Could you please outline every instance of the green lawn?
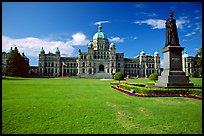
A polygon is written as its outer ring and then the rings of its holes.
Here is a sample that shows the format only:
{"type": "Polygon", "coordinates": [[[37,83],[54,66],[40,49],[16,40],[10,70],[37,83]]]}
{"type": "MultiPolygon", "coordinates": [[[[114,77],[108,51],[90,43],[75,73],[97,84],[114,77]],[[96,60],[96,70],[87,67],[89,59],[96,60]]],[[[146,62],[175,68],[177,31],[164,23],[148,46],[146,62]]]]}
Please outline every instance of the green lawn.
{"type": "MultiPolygon", "coordinates": [[[[148,78],[138,78],[134,79],[129,79],[125,80],[128,82],[137,83],[144,83],[153,82],[153,80],[149,80],[148,78]]],[[[189,78],[190,82],[194,83],[194,86],[202,86],[202,78],[189,78]]]]}
{"type": "Polygon", "coordinates": [[[180,97],[164,97],[158,98],[129,96],[119,92],[111,88],[110,83],[111,81],[107,81],[96,79],[73,79],[67,78],[63,79],[57,78],[50,79],[44,78],[45,79],[31,78],[26,79],[20,78],[4,78],[2,81],[2,134],[37,133],[49,134],[78,133],[92,133],[96,134],[100,133],[117,134],[125,133],[146,134],[157,134],[161,133],[182,134],[202,134],[202,101],[196,99],[180,97]]]}

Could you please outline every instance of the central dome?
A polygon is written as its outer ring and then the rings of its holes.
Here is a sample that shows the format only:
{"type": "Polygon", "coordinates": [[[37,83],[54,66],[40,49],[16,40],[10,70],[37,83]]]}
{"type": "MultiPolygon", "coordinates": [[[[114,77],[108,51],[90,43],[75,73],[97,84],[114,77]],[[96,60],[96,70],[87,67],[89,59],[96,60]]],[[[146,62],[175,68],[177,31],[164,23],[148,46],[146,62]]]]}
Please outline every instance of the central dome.
{"type": "Polygon", "coordinates": [[[98,32],[94,34],[93,39],[99,39],[99,38],[103,39],[107,39],[106,35],[102,32],[102,27],[100,23],[98,27],[98,32]]]}

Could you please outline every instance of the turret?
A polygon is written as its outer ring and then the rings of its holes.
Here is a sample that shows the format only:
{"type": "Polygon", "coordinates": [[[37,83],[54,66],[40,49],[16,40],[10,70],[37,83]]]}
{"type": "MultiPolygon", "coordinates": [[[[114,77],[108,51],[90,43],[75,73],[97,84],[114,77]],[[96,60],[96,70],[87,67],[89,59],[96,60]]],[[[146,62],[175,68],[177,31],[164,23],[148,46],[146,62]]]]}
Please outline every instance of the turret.
{"type": "Polygon", "coordinates": [[[60,54],[60,52],[58,48],[57,48],[55,52],[56,54],[60,54]]]}
{"type": "Polygon", "coordinates": [[[41,54],[45,54],[45,50],[44,52],[43,46],[40,52],[41,54]]]}

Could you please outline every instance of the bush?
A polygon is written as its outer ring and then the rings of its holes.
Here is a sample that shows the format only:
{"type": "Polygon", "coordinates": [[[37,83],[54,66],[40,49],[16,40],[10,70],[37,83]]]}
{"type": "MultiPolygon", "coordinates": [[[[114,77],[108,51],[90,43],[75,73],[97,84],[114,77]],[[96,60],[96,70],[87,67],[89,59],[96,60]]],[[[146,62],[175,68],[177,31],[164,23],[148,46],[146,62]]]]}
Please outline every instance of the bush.
{"type": "Polygon", "coordinates": [[[127,83],[127,84],[135,86],[145,87],[145,83],[127,83]]]}
{"type": "Polygon", "coordinates": [[[149,77],[150,80],[155,80],[153,81],[158,80],[158,74],[154,73],[152,73],[149,77]]]}
{"type": "Polygon", "coordinates": [[[116,74],[115,72],[114,78],[115,80],[119,80],[119,81],[124,79],[123,74],[121,72],[117,72],[116,74]]]}
{"type": "Polygon", "coordinates": [[[132,91],[130,90],[134,89],[136,93],[147,94],[191,94],[195,95],[202,96],[202,89],[194,89],[178,88],[169,88],[171,89],[165,88],[149,88],[137,86],[130,85],[126,83],[121,83],[120,82],[119,87],[124,89],[127,90],[132,91]]]}
{"type": "Polygon", "coordinates": [[[147,85],[155,85],[155,82],[149,82],[147,83],[145,84],[147,85]]]}
{"type": "Polygon", "coordinates": [[[114,85],[119,85],[119,83],[117,82],[112,82],[109,84],[114,85]]]}

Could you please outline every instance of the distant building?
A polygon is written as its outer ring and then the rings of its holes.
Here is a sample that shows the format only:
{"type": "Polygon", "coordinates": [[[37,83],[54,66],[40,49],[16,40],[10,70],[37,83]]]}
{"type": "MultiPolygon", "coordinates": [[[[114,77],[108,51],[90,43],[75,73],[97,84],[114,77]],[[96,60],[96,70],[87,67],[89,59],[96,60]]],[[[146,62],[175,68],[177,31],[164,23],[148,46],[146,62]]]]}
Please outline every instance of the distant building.
{"type": "Polygon", "coordinates": [[[182,65],[183,71],[187,74],[185,75],[190,76],[194,71],[198,71],[197,70],[194,65],[195,57],[191,56],[188,55],[186,51],[185,51],[183,55],[182,56],[182,65]]]}
{"type": "MultiPolygon", "coordinates": [[[[11,46],[10,50],[6,51],[3,51],[2,54],[2,76],[6,75],[5,74],[8,62],[8,59],[13,50],[11,46]]],[[[26,57],[24,53],[22,53],[22,57],[26,60],[28,61],[29,64],[29,59],[26,57]]],[[[16,46],[14,50],[18,48],[16,46]]]]}

